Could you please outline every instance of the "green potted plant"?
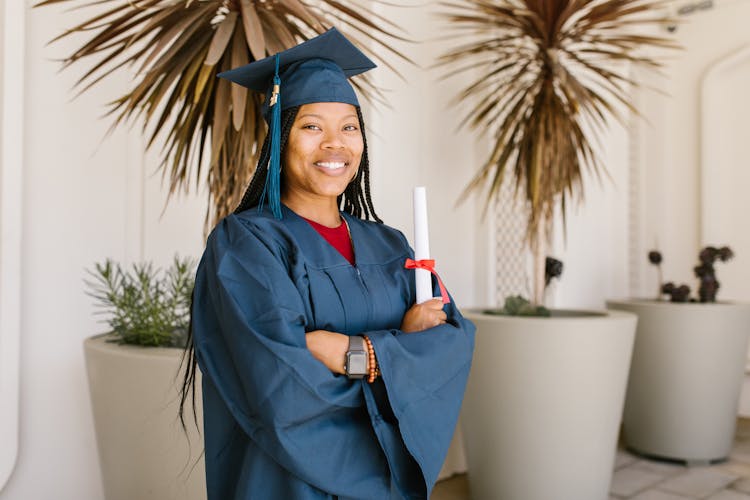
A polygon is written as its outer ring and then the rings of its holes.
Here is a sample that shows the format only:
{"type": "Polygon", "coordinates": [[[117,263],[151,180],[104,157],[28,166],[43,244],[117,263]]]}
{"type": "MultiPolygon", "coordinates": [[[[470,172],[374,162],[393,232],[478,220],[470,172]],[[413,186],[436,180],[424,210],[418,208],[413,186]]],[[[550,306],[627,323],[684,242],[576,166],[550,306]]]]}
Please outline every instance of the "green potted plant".
{"type": "Polygon", "coordinates": [[[109,260],[88,271],[87,291],[93,298],[108,327],[108,332],[88,338],[83,342],[104,491],[107,500],[128,500],[205,499],[205,476],[202,463],[202,442],[197,426],[187,426],[188,440],[176,416],[179,402],[180,388],[177,376],[188,326],[190,298],[193,286],[194,264],[190,259],[175,258],[171,266],[165,269],[156,268],[151,264],[134,264],[129,270],[109,260]]]}
{"type": "Polygon", "coordinates": [[[703,463],[723,460],[729,455],[734,438],[738,403],[744,377],[750,328],[750,304],[723,302],[716,301],[719,284],[714,266],[717,261],[725,262],[734,256],[730,248],[708,246],[700,251],[698,264],[694,268],[694,275],[699,281],[698,295],[692,298],[690,287],[685,284],[663,283],[661,269],[662,255],[657,251],[648,252],[649,261],[658,267],[659,289],[656,299],[611,300],[606,303],[609,309],[634,312],[639,319],[623,417],[624,441],[629,448],[644,455],[693,463],[703,463]]]}
{"type": "MultiPolygon", "coordinates": [[[[456,99],[469,108],[462,123],[490,137],[490,154],[462,195],[484,190],[485,208],[498,196],[506,179],[514,184],[516,197],[527,210],[526,240],[533,255],[534,284],[530,307],[542,306],[545,283],[545,267],[554,215],[583,197],[583,174],[586,169],[595,175],[604,170],[592,145],[596,132],[606,127],[610,118],[618,118],[618,106],[635,112],[628,98],[629,64],[659,65],[640,49],[645,46],[671,47],[669,40],[645,34],[641,28],[662,21],[658,1],[628,0],[468,0],[445,2],[445,15],[460,37],[473,37],[443,55],[440,62],[456,73],[470,71],[478,76],[456,99]]],[[[635,315],[618,311],[550,311],[549,317],[507,316],[479,308],[466,314],[477,326],[476,349],[461,418],[467,454],[470,487],[476,498],[521,498],[528,500],[556,498],[597,499],[608,497],[636,323],[635,315]]]]}

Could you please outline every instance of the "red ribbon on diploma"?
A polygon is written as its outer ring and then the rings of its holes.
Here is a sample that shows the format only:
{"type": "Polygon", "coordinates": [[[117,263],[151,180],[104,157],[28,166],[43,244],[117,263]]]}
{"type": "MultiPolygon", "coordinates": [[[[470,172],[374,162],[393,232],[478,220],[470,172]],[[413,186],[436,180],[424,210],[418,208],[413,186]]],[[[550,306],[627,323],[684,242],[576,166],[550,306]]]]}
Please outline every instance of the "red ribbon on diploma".
{"type": "Polygon", "coordinates": [[[435,269],[435,259],[430,259],[414,260],[407,257],[404,268],[409,269],[422,269],[431,272],[436,278],[438,282],[443,303],[445,304],[450,303],[450,299],[442,281],[435,269]]]}

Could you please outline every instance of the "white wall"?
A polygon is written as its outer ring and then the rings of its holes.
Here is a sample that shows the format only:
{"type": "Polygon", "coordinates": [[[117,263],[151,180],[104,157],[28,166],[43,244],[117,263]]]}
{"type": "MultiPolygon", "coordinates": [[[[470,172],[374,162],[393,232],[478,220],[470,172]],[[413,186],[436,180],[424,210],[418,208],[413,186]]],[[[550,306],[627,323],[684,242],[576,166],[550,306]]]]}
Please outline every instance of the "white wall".
{"type": "MultiPolygon", "coordinates": [[[[574,309],[605,309],[604,301],[609,298],[627,296],[629,292],[628,271],[628,201],[630,174],[628,130],[612,118],[607,130],[592,139],[592,146],[600,156],[603,169],[600,178],[585,170],[583,177],[583,201],[568,207],[565,232],[561,218],[556,221],[551,254],[563,262],[564,269],[560,279],[553,281],[549,293],[549,305],[557,308],[574,309]]],[[[623,112],[623,116],[627,118],[629,113],[623,112]]]]}
{"type": "MultiPolygon", "coordinates": [[[[696,291],[697,283],[692,270],[698,261],[698,252],[705,244],[728,245],[737,249],[735,243],[741,241],[748,226],[742,224],[742,210],[735,213],[719,211],[728,221],[707,220],[703,225],[711,229],[720,224],[736,222],[734,238],[724,230],[719,232],[725,240],[706,239],[701,226],[702,213],[716,205],[727,206],[729,196],[735,195],[737,191],[726,192],[721,199],[702,199],[702,175],[723,177],[722,182],[732,184],[747,178],[737,174],[749,164],[744,150],[748,133],[746,118],[727,116],[719,120],[718,126],[726,129],[727,138],[745,137],[745,142],[736,145],[722,157],[737,171],[726,170],[727,165],[702,164],[701,91],[703,77],[712,65],[750,42],[746,22],[750,17],[750,2],[742,0],[716,0],[712,9],[685,16],[675,35],[684,50],[670,58],[664,69],[664,77],[652,76],[651,83],[666,91],[666,96],[646,90],[637,97],[648,121],[640,124],[638,132],[642,137],[638,145],[641,174],[642,206],[635,207],[642,215],[641,234],[645,250],[657,246],[664,256],[664,280],[688,284],[696,291]]],[[[644,251],[639,261],[642,278],[633,293],[653,296],[657,281],[655,268],[647,264],[644,251]]],[[[728,263],[717,263],[718,280],[747,274],[749,254],[744,253],[728,263]]],[[[723,97],[723,106],[739,111],[746,108],[747,93],[738,91],[735,84],[735,91],[723,97]]],[[[719,298],[749,300],[750,288],[745,282],[744,292],[738,283],[719,292],[719,298]]],[[[749,60],[744,62],[745,71],[727,76],[726,84],[747,82],[749,60]]]]}
{"type": "MultiPolygon", "coordinates": [[[[633,261],[636,280],[632,289],[633,294],[653,296],[658,280],[655,267],[647,264],[645,255],[648,249],[656,247],[663,253],[664,280],[688,284],[696,295],[698,284],[692,269],[698,262],[698,252],[705,245],[729,245],[737,254],[731,262],[716,264],[718,279],[722,286],[718,294],[718,300],[750,301],[750,240],[745,215],[750,207],[747,196],[749,160],[747,156],[748,112],[747,86],[750,81],[750,57],[744,56],[707,80],[707,76],[711,70],[750,44],[746,21],[750,18],[750,2],[743,0],[715,0],[713,8],[685,16],[674,34],[684,50],[670,58],[663,71],[664,76],[651,75],[651,83],[666,91],[666,96],[644,90],[637,96],[638,104],[645,112],[648,123],[641,123],[636,131],[639,137],[636,144],[639,178],[640,202],[634,209],[640,220],[636,236],[643,244],[633,261]]],[[[745,380],[739,411],[742,416],[750,416],[750,374],[745,380]]]]}
{"type": "Polygon", "coordinates": [[[156,187],[160,181],[143,175],[154,168],[153,160],[142,153],[139,135],[121,129],[104,139],[109,122],[102,119],[104,104],[119,94],[128,82],[128,75],[111,79],[73,101],[72,85],[81,72],[79,67],[59,73],[58,59],[70,53],[79,41],[68,40],[46,47],[47,41],[83,17],[85,13],[68,13],[58,6],[32,10],[28,1],[25,23],[10,19],[3,28],[23,31],[26,40],[25,71],[16,76],[24,81],[22,222],[20,388],[20,447],[14,472],[0,495],[0,500],[34,499],[84,500],[102,498],[81,340],[106,328],[94,318],[92,300],[83,293],[84,269],[108,257],[124,262],[147,258],[163,264],[176,252],[198,257],[202,244],[203,203],[199,200],[171,204],[162,222],[158,222],[164,195],[156,187]]]}
{"type": "MultiPolygon", "coordinates": [[[[741,216],[747,209],[745,181],[748,162],[744,151],[748,129],[746,122],[747,99],[746,90],[750,72],[750,58],[743,59],[741,71],[735,66],[730,74],[721,74],[720,88],[712,90],[728,114],[714,117],[711,131],[701,133],[701,92],[703,79],[712,65],[750,43],[746,22],[750,15],[750,2],[743,0],[715,0],[712,8],[681,17],[674,37],[684,50],[669,53],[659,52],[664,64],[660,74],[638,71],[634,75],[646,85],[634,92],[632,101],[644,118],[632,117],[626,128],[614,122],[602,137],[601,149],[610,178],[600,183],[590,175],[585,176],[585,204],[569,212],[567,239],[565,244],[559,225],[555,235],[554,254],[563,261],[565,268],[562,279],[554,284],[550,294],[551,304],[557,307],[602,308],[606,299],[633,296],[654,296],[658,285],[656,268],[647,262],[647,251],[656,248],[662,251],[664,280],[689,284],[696,292],[698,284],[692,272],[700,248],[708,244],[729,245],[737,251],[742,250],[732,262],[717,264],[717,274],[723,286],[718,298],[728,300],[749,300],[747,252],[750,244],[745,236],[747,225],[741,216]],[[712,135],[721,154],[702,162],[707,133],[712,135]],[[713,181],[714,187],[707,190],[703,181],[713,181]]],[[[672,12],[689,2],[672,2],[672,12]]],[[[660,28],[659,35],[669,35],[665,28],[660,28]]]]}
{"type": "MultiPolygon", "coordinates": [[[[23,93],[21,82],[14,77],[23,67],[23,33],[18,30],[3,29],[0,33],[0,102],[0,399],[0,444],[0,487],[5,484],[15,466],[18,448],[19,400],[20,288],[21,221],[20,212],[21,200],[20,193],[22,181],[21,167],[22,155],[20,124],[23,114],[19,102],[23,93]]],[[[0,26],[4,27],[7,19],[23,17],[23,6],[10,4],[0,4],[0,26]]]]}
{"type": "Polygon", "coordinates": [[[390,109],[381,108],[368,112],[374,201],[381,218],[388,224],[401,229],[411,242],[413,237],[412,188],[416,186],[426,186],[430,232],[430,249],[441,277],[460,305],[486,304],[487,299],[481,282],[489,278],[480,271],[478,278],[474,273],[476,241],[487,239],[478,229],[478,215],[473,198],[456,207],[459,193],[469,181],[480,163],[476,153],[477,134],[456,129],[459,115],[465,114],[465,108],[449,107],[449,102],[467,80],[458,78],[439,83],[438,78],[446,69],[426,70],[449,45],[435,36],[441,29],[440,20],[426,8],[404,8],[380,6],[380,10],[388,19],[395,19],[407,31],[406,36],[415,43],[394,43],[395,47],[412,58],[417,67],[404,62],[395,65],[404,79],[383,68],[374,72],[377,84],[386,89],[390,109]]]}

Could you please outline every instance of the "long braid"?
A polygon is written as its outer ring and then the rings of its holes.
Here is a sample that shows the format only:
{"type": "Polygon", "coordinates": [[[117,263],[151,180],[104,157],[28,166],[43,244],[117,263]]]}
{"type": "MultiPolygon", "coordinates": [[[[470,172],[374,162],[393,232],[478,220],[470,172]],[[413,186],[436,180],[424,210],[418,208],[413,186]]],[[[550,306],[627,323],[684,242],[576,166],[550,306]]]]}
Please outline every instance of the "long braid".
{"type": "Polygon", "coordinates": [[[259,184],[261,180],[265,181],[268,169],[268,162],[270,158],[270,135],[266,135],[261,150],[255,172],[239,204],[233,213],[237,213],[249,207],[251,202],[252,195],[257,191],[258,187],[256,184],[259,184]]]}
{"type": "MultiPolygon", "coordinates": [[[[258,205],[265,184],[268,171],[268,165],[270,157],[270,134],[265,138],[255,173],[252,178],[250,183],[234,213],[238,213],[258,205]]],[[[299,106],[288,108],[282,112],[280,149],[283,153],[286,147],[291,129],[299,109],[299,106]]]]}
{"type": "MultiPolygon", "coordinates": [[[[195,401],[195,382],[197,370],[197,358],[195,352],[193,333],[193,317],[194,293],[191,297],[190,318],[186,345],[180,363],[180,369],[185,365],[185,374],[183,378],[183,383],[180,393],[180,403],[178,413],[183,430],[187,431],[185,420],[185,403],[190,399],[194,421],[197,427],[197,417],[195,401]]],[[[255,172],[239,204],[233,213],[238,213],[257,205],[265,184],[265,180],[268,170],[268,164],[270,157],[270,134],[265,137],[255,172]]],[[[295,118],[299,107],[293,107],[283,111],[282,118],[281,150],[284,150],[295,118]]]]}
{"type": "MultiPolygon", "coordinates": [[[[369,157],[366,136],[364,126],[364,122],[360,108],[358,106],[357,113],[361,125],[364,144],[363,159],[363,163],[365,167],[363,170],[364,198],[362,201],[366,212],[366,218],[372,217],[376,222],[381,223],[383,222],[378,216],[375,211],[371,195],[369,162],[369,157]]],[[[360,196],[362,194],[360,190],[360,196]]]]}
{"type": "Polygon", "coordinates": [[[185,366],[185,373],[183,379],[183,384],[180,393],[180,403],[178,413],[183,430],[187,433],[184,411],[185,404],[190,397],[194,422],[198,429],[198,423],[195,396],[195,385],[197,370],[197,358],[194,347],[193,334],[193,315],[192,311],[194,303],[194,289],[191,294],[190,313],[186,345],[182,355],[179,367],[178,372],[185,366]]]}
{"type": "Polygon", "coordinates": [[[377,215],[375,211],[370,192],[369,158],[364,121],[360,107],[356,107],[357,114],[360,124],[364,147],[362,156],[357,174],[347,187],[339,200],[344,211],[356,217],[369,220],[370,218],[379,223],[383,222],[377,215]]]}

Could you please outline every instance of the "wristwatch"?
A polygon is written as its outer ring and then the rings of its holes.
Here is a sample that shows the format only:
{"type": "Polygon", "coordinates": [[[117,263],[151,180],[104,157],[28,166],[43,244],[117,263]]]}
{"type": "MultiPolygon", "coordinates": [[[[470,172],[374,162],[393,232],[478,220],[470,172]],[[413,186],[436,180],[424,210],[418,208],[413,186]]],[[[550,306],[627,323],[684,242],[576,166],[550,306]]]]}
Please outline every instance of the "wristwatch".
{"type": "Polygon", "coordinates": [[[361,379],[368,373],[367,362],[367,353],[365,340],[362,336],[356,335],[349,336],[349,348],[346,353],[345,364],[345,372],[348,378],[353,379],[361,379]]]}

